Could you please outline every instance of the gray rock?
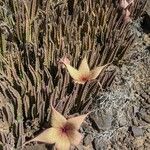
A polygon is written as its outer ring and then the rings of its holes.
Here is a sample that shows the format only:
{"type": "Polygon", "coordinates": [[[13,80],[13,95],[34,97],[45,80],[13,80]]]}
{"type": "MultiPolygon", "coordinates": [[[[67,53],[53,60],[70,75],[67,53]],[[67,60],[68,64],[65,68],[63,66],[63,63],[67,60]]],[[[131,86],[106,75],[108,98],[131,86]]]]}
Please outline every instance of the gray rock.
{"type": "Polygon", "coordinates": [[[135,137],[143,136],[143,132],[142,128],[134,126],[131,127],[132,132],[135,137]]]}
{"type": "Polygon", "coordinates": [[[93,140],[93,136],[91,134],[87,134],[89,135],[85,136],[84,140],[82,141],[84,141],[84,145],[86,146],[90,145],[88,144],[91,143],[93,140]]]}
{"type": "Polygon", "coordinates": [[[113,116],[112,115],[112,111],[108,110],[100,110],[102,111],[97,111],[96,114],[92,115],[91,118],[99,129],[100,130],[107,130],[111,128],[112,124],[112,120],[113,116]]]}
{"type": "Polygon", "coordinates": [[[119,114],[118,118],[119,126],[121,126],[121,127],[126,125],[128,123],[127,118],[125,112],[122,112],[122,114],[119,114]]]}
{"type": "Polygon", "coordinates": [[[107,141],[96,139],[94,139],[94,144],[93,142],[94,146],[94,149],[97,150],[107,150],[110,145],[109,145],[107,141]]]}
{"type": "Polygon", "coordinates": [[[150,115],[145,114],[147,113],[142,113],[141,116],[142,120],[146,122],[146,123],[150,123],[150,115]]]}

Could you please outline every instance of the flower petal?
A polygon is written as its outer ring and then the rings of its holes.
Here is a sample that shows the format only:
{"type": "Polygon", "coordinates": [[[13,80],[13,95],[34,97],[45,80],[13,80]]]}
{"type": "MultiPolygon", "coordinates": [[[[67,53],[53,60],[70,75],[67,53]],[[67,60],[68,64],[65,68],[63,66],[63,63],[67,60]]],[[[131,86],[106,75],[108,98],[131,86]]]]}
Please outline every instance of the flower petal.
{"type": "Polygon", "coordinates": [[[66,67],[71,77],[76,81],[80,80],[80,75],[81,75],[79,71],[70,65],[68,64],[66,64],[66,67]]]}
{"type": "Polygon", "coordinates": [[[27,144],[31,142],[38,141],[36,142],[41,142],[51,144],[53,144],[58,140],[59,136],[59,131],[57,129],[53,128],[48,128],[50,129],[47,129],[40,134],[36,137],[32,139],[31,140],[26,142],[25,144],[27,144]]]}
{"type": "Polygon", "coordinates": [[[71,144],[74,145],[79,145],[80,142],[82,138],[82,136],[77,130],[73,130],[71,131],[67,134],[68,136],[68,138],[71,144]]]}
{"type": "Polygon", "coordinates": [[[91,69],[90,76],[90,80],[95,79],[98,77],[98,76],[106,66],[110,65],[108,64],[104,65],[99,67],[97,67],[92,70],[91,69]]]}
{"type": "Polygon", "coordinates": [[[87,62],[87,60],[86,55],[81,62],[81,63],[79,67],[79,69],[78,69],[81,74],[81,75],[85,75],[89,74],[90,71],[89,66],[87,62]]]}
{"type": "Polygon", "coordinates": [[[66,118],[57,111],[55,109],[51,104],[52,111],[51,114],[51,123],[52,127],[58,128],[62,127],[67,121],[66,118]]]}
{"type": "Polygon", "coordinates": [[[125,11],[124,21],[127,22],[125,23],[132,22],[132,18],[131,20],[130,15],[131,14],[129,10],[127,8],[125,11]]]}
{"type": "Polygon", "coordinates": [[[120,7],[124,9],[128,7],[127,6],[130,4],[125,0],[120,0],[120,7]]]}
{"type": "Polygon", "coordinates": [[[66,56],[62,58],[59,60],[59,62],[65,64],[63,65],[70,64],[70,61],[66,56]]]}
{"type": "Polygon", "coordinates": [[[60,137],[55,144],[56,149],[59,150],[70,150],[70,145],[71,147],[70,142],[67,136],[68,135],[63,135],[62,138],[60,135],[60,137]]]}
{"type": "Polygon", "coordinates": [[[81,84],[85,84],[85,81],[79,80],[75,80],[75,83],[81,84]]]}
{"type": "Polygon", "coordinates": [[[77,130],[79,129],[84,120],[87,116],[89,113],[87,114],[82,115],[75,117],[71,118],[67,120],[67,123],[70,124],[77,130]]]}

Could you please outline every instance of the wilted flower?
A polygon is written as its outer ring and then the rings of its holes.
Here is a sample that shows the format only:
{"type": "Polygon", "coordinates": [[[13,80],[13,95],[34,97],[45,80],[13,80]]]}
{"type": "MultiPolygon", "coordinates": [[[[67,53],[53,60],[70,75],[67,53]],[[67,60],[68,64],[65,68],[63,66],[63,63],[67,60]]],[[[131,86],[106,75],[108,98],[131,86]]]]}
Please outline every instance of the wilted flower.
{"type": "Polygon", "coordinates": [[[52,127],[47,129],[44,131],[39,135],[33,139],[25,143],[26,144],[31,142],[36,141],[42,142],[50,144],[55,144],[56,149],[59,150],[69,150],[71,145],[78,145],[80,142],[82,138],[82,136],[78,131],[81,125],[85,118],[88,114],[82,115],[68,119],[67,119],[57,111],[55,110],[53,106],[50,107],[52,107],[51,124],[52,127]]]}
{"type": "Polygon", "coordinates": [[[132,20],[130,16],[131,13],[130,12],[128,8],[128,6],[132,4],[133,5],[134,4],[134,0],[120,0],[120,7],[124,9],[124,20],[126,23],[131,22],[132,22],[132,20]]]}
{"type": "Polygon", "coordinates": [[[108,64],[101,66],[99,66],[91,70],[90,69],[87,62],[87,58],[85,56],[84,58],[81,62],[80,66],[79,66],[78,70],[73,67],[68,63],[65,62],[67,61],[63,61],[63,62],[67,69],[70,75],[74,80],[76,82],[80,84],[84,84],[86,82],[97,78],[98,76],[107,65],[108,67],[108,64]]]}
{"type": "Polygon", "coordinates": [[[124,9],[128,7],[127,6],[130,4],[125,0],[120,0],[120,7],[124,9]]]}
{"type": "Polygon", "coordinates": [[[129,10],[127,8],[125,11],[124,21],[127,22],[125,23],[132,22],[132,18],[131,20],[130,15],[131,14],[129,10]]]}
{"type": "Polygon", "coordinates": [[[126,9],[129,5],[134,3],[134,0],[120,0],[120,7],[124,9],[126,9]]]}

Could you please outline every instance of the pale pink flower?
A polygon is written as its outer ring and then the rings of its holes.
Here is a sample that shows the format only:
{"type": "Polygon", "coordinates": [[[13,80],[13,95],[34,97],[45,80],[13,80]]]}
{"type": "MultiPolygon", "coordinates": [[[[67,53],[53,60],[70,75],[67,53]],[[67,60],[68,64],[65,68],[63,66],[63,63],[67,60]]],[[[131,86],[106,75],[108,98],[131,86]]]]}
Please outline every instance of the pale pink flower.
{"type": "Polygon", "coordinates": [[[78,131],[81,125],[86,117],[89,113],[84,115],[79,115],[81,116],[74,117],[67,119],[57,111],[55,110],[53,106],[51,106],[52,110],[51,115],[51,126],[53,126],[49,128],[44,131],[36,137],[32,139],[24,144],[25,145],[31,142],[37,141],[46,143],[51,144],[55,144],[55,148],[58,150],[69,150],[72,144],[73,145],[78,145],[80,142],[82,138],[82,136],[78,131]]]}
{"type": "Polygon", "coordinates": [[[87,62],[87,58],[85,57],[84,57],[78,69],[77,69],[73,67],[69,64],[68,65],[68,61],[66,62],[67,61],[63,61],[64,64],[70,75],[74,80],[76,83],[83,84],[88,81],[96,79],[98,76],[106,66],[110,65],[108,64],[102,66],[98,66],[91,70],[90,70],[89,66],[87,62]]]}

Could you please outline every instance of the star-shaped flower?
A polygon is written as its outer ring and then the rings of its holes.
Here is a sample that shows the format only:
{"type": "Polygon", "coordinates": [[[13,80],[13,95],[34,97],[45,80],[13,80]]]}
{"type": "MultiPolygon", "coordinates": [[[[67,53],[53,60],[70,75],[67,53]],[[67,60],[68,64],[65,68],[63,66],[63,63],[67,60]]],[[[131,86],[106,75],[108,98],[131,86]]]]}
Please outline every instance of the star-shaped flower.
{"type": "Polygon", "coordinates": [[[79,66],[78,70],[71,66],[70,63],[66,63],[70,61],[66,61],[66,58],[65,60],[64,58],[65,61],[63,61],[62,62],[66,67],[70,75],[74,80],[76,83],[83,84],[86,82],[97,78],[98,76],[106,66],[110,65],[108,64],[101,66],[96,67],[93,69],[91,71],[87,62],[87,58],[85,56],[84,58],[81,62],[80,66],[79,66]]]}
{"type": "Polygon", "coordinates": [[[82,136],[78,131],[81,125],[85,118],[89,113],[84,115],[82,115],[68,119],[67,119],[57,111],[55,110],[53,106],[50,107],[52,107],[51,118],[51,125],[52,127],[47,129],[40,134],[38,136],[31,140],[25,143],[25,144],[36,141],[42,142],[50,144],[55,144],[56,149],[59,150],[69,150],[72,144],[73,145],[78,145],[80,142],[82,138],[82,136]]]}

